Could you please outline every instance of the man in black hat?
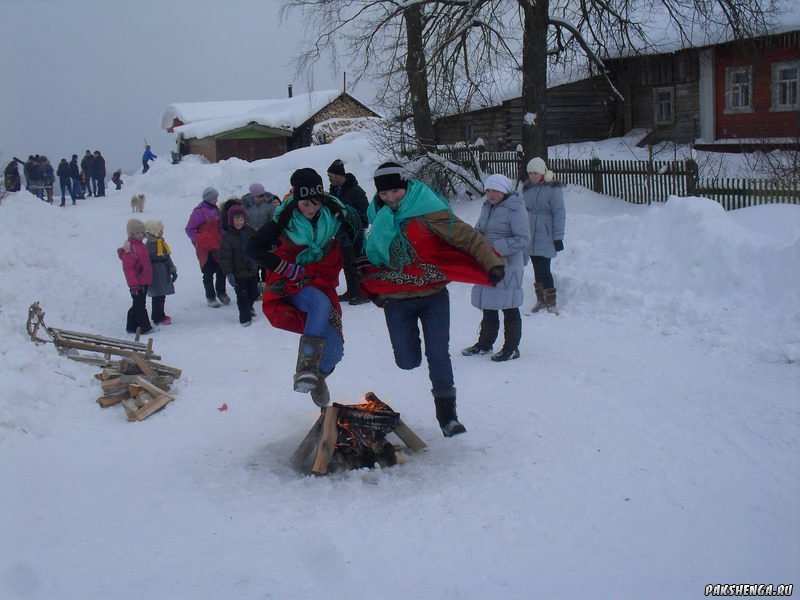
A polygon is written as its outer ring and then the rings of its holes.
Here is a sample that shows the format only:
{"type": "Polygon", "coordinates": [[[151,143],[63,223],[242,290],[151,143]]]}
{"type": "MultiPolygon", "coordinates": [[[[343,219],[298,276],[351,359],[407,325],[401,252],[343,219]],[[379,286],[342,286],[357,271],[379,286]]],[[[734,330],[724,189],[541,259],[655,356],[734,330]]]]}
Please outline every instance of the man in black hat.
{"type": "MultiPolygon", "coordinates": [[[[358,237],[354,242],[352,248],[359,249],[363,246],[363,234],[368,222],[367,215],[368,200],[365,192],[360,186],[355,176],[351,173],[346,173],[343,162],[337,158],[328,168],[327,173],[330,184],[330,194],[336,197],[346,206],[352,207],[358,215],[362,225],[358,237]]],[[[351,305],[357,305],[369,302],[368,298],[362,295],[357,284],[357,272],[354,264],[357,257],[358,249],[355,253],[345,252],[343,256],[344,260],[344,271],[346,283],[346,292],[338,297],[342,301],[347,301],[351,305]]]]}

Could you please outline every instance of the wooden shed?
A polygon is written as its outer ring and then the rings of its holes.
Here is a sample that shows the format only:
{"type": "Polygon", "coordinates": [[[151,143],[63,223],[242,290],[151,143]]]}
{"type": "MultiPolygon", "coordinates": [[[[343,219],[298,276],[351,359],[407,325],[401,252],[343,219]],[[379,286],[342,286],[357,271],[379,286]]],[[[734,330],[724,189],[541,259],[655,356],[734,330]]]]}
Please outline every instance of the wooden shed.
{"type": "MultiPolygon", "coordinates": [[[[291,95],[291,87],[289,97],[281,99],[244,101],[179,103],[168,105],[162,116],[162,128],[176,135],[181,154],[198,154],[213,162],[234,158],[250,161],[279,156],[289,151],[312,145],[314,128],[332,119],[346,119],[356,123],[361,119],[374,118],[380,116],[348,93],[335,90],[291,95]]],[[[324,141],[329,142],[333,139],[328,131],[324,141]]]]}

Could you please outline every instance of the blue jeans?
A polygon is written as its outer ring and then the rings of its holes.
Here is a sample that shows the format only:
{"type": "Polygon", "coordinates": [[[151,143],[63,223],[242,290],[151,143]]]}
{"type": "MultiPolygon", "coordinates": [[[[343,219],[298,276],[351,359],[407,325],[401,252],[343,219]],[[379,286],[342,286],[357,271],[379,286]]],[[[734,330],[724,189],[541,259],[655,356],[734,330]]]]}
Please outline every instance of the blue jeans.
{"type": "Polygon", "coordinates": [[[73,198],[79,199],[83,199],[83,196],[80,182],[80,178],[73,177],[71,180],[72,184],[72,192],[73,198]]]}
{"type": "Polygon", "coordinates": [[[325,338],[325,345],[320,363],[320,372],[326,375],[330,374],[343,357],[343,341],[342,337],[329,319],[332,308],[329,298],[319,289],[312,287],[305,287],[294,295],[289,297],[288,301],[298,309],[307,313],[304,335],[325,338]]]}
{"type": "Polygon", "coordinates": [[[405,370],[411,370],[421,365],[422,358],[420,332],[418,322],[422,324],[422,332],[425,343],[425,351],[433,394],[451,391],[454,385],[452,366],[449,353],[449,335],[450,319],[449,292],[445,289],[431,296],[398,300],[387,300],[384,305],[384,312],[397,366],[405,370]]]}
{"type": "Polygon", "coordinates": [[[65,194],[68,192],[73,202],[75,201],[75,197],[73,191],[70,178],[59,177],[59,182],[61,193],[61,199],[63,204],[65,200],[65,194]]]}

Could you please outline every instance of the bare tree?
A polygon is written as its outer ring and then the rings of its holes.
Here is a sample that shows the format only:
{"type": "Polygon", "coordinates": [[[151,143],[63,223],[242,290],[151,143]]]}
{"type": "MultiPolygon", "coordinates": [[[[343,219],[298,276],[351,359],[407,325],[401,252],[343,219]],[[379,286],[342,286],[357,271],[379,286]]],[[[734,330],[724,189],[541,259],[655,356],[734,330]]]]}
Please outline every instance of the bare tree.
{"type": "MultiPolygon", "coordinates": [[[[740,38],[763,32],[777,0],[285,0],[284,10],[301,9],[317,39],[299,58],[298,67],[304,70],[328,52],[333,69],[339,66],[337,42],[342,44],[353,61],[356,82],[369,74],[381,82],[380,99],[402,121],[413,116],[417,143],[430,154],[436,144],[432,120],[439,114],[470,109],[475,102],[490,103],[512,73],[521,82],[523,107],[522,139],[524,156],[547,156],[547,76],[549,67],[583,66],[589,74],[607,75],[602,57],[652,49],[659,43],[653,21],[661,32],[668,28],[681,46],[696,42],[701,33],[703,41],[714,41],[712,35],[740,38]]],[[[612,90],[621,97],[607,78],[612,90]]]]}

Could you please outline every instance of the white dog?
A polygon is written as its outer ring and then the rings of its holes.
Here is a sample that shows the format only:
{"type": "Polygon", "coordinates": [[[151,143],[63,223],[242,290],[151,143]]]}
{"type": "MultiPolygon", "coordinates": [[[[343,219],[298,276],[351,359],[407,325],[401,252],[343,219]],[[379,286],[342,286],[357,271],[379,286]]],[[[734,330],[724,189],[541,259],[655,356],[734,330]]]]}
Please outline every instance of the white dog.
{"type": "Polygon", "coordinates": [[[145,201],[145,194],[137,194],[132,196],[130,201],[131,205],[132,212],[139,212],[139,213],[143,212],[145,201]]]}

